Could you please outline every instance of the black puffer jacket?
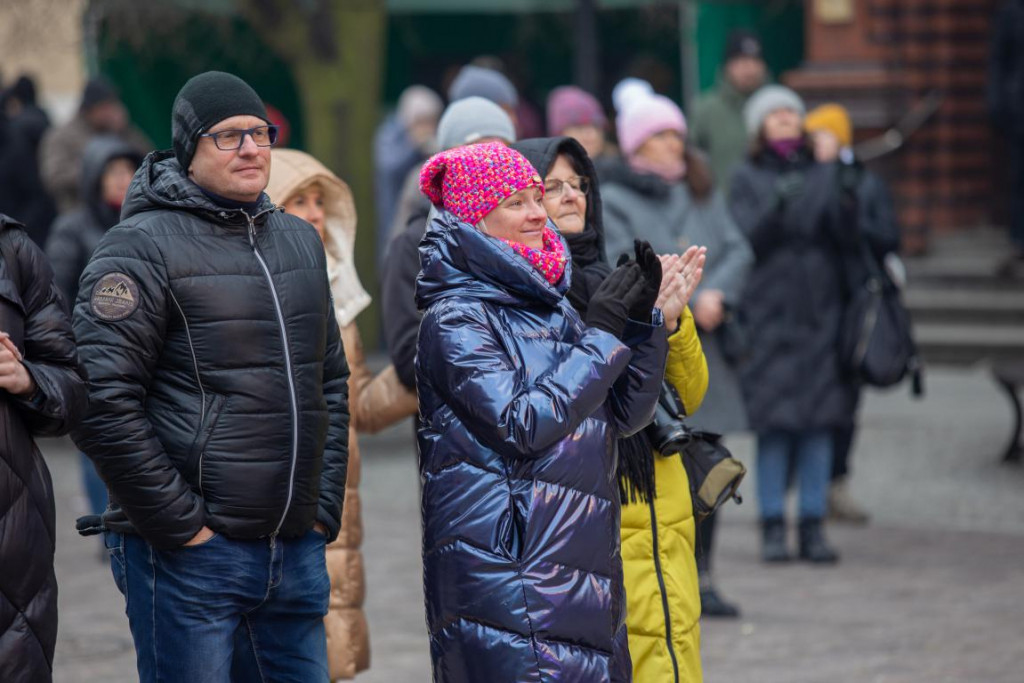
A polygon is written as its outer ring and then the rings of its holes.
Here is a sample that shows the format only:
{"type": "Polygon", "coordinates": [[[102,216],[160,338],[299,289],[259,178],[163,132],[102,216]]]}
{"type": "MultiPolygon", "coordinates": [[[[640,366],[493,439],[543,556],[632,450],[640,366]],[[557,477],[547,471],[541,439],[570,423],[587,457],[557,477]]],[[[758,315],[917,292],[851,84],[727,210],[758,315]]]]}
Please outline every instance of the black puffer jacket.
{"type": "Polygon", "coordinates": [[[83,203],[71,211],[60,216],[54,224],[46,243],[46,253],[53,267],[57,284],[71,306],[77,299],[78,281],[92,253],[109,228],[118,223],[119,215],[115,208],[103,202],[101,183],[105,169],[111,161],[121,158],[130,159],[136,166],[141,163],[142,155],[126,142],[115,136],[96,136],[86,147],[82,162],[82,180],[81,195],[83,203]]]}
{"type": "Polygon", "coordinates": [[[111,492],[111,507],[103,517],[108,528],[138,533],[157,548],[175,548],[191,539],[203,525],[232,538],[302,535],[318,521],[327,526],[330,540],[338,534],[346,480],[348,425],[347,382],[349,373],[332,305],[322,243],[310,225],[278,210],[264,195],[255,217],[216,206],[183,173],[170,151],[149,154],[132,182],[119,225],[111,229],[98,246],[82,277],[73,323],[90,384],[90,410],[81,428],[72,433],[77,444],[94,462],[111,492]]]}
{"type": "Polygon", "coordinates": [[[772,430],[800,431],[848,426],[852,422],[856,391],[842,373],[838,357],[837,342],[847,297],[844,275],[845,253],[856,245],[841,229],[838,207],[839,190],[835,165],[815,164],[806,148],[785,159],[767,150],[739,166],[731,185],[729,203],[734,219],[749,240],[756,256],[742,299],[741,313],[749,328],[752,349],[740,370],[740,379],[752,429],[760,433],[772,430]],[[801,187],[794,197],[780,202],[780,187],[787,182],[801,187]]]}
{"type": "Polygon", "coordinates": [[[0,681],[7,683],[38,683],[50,680],[57,629],[57,587],[54,573],[55,513],[52,485],[49,472],[33,440],[34,435],[56,436],[64,433],[81,417],[86,405],[86,385],[79,370],[74,338],[53,275],[42,251],[32,243],[20,225],[0,213],[0,330],[8,333],[25,358],[24,363],[40,391],[29,400],[13,396],[0,388],[0,681]]]}

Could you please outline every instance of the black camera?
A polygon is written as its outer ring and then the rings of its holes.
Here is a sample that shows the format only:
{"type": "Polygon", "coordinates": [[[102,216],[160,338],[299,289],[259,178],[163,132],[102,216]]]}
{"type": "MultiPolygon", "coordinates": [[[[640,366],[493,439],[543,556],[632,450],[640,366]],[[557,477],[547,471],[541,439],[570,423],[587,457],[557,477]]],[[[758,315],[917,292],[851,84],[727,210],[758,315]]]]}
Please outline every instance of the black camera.
{"type": "Polygon", "coordinates": [[[662,385],[661,392],[651,424],[646,427],[646,434],[653,447],[663,456],[669,456],[681,453],[693,439],[693,434],[684,422],[685,410],[683,403],[675,387],[666,381],[662,385]]]}

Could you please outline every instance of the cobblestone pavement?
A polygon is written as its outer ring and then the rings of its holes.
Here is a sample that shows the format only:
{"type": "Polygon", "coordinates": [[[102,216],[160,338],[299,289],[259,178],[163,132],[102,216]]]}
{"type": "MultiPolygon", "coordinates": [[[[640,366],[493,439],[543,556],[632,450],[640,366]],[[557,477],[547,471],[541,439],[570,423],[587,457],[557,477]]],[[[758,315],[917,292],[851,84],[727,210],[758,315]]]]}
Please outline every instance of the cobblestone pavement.
{"type": "MultiPolygon", "coordinates": [[[[981,368],[963,370],[932,369],[926,401],[911,401],[904,390],[866,396],[861,435],[854,457],[853,492],[874,510],[873,524],[864,528],[831,527],[829,533],[844,558],[837,568],[763,567],[758,561],[754,472],[744,487],[748,502],[725,510],[716,565],[720,589],[743,608],[743,619],[703,624],[704,676],[709,683],[915,683],[919,682],[1020,683],[1024,675],[1024,469],[997,462],[1010,428],[1010,408],[981,368]]],[[[368,611],[372,635],[373,669],[357,679],[366,683],[417,683],[430,681],[420,581],[418,494],[410,425],[403,425],[363,441],[368,611]]],[[[99,541],[77,537],[72,522],[81,509],[77,460],[69,441],[49,441],[42,443],[54,476],[58,502],[58,571],[61,625],[55,665],[56,683],[120,683],[136,680],[132,647],[121,597],[99,556],[99,541]]],[[[729,442],[735,453],[752,465],[750,437],[737,437],[729,442]]]]}

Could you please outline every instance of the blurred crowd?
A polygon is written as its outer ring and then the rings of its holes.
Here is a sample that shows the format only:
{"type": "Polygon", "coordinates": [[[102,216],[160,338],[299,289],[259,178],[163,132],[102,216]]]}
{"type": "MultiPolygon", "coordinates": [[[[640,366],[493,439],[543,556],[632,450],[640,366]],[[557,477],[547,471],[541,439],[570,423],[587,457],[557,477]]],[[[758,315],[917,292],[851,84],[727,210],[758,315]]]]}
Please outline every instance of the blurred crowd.
{"type": "MultiPolygon", "coordinates": [[[[256,508],[230,487],[234,454],[214,413],[241,433],[273,428],[247,422],[237,399],[203,392],[199,455],[199,492],[220,501],[208,524],[191,508],[193,527],[171,530],[128,508],[140,502],[123,496],[127,521],[107,490],[129,491],[129,453],[95,413],[97,387],[111,404],[153,381],[154,401],[135,407],[169,435],[188,430],[172,414],[217,325],[188,327],[186,315],[209,316],[214,304],[172,299],[186,324],[183,335],[133,327],[112,339],[125,315],[106,298],[119,288],[137,308],[138,290],[167,275],[142,269],[118,249],[142,248],[141,263],[159,254],[180,269],[212,269],[201,277],[223,277],[214,265],[221,251],[176,254],[167,235],[203,230],[240,212],[249,217],[250,241],[278,302],[278,292],[259,248],[254,215],[295,232],[273,205],[311,224],[320,236],[333,306],[322,345],[293,333],[305,369],[330,365],[336,372],[318,390],[347,376],[352,427],[369,432],[418,413],[423,483],[427,608],[437,680],[474,680],[472,661],[541,667],[491,631],[507,627],[501,608],[454,602],[450,580],[467,566],[430,551],[431,538],[476,530],[462,518],[485,509],[487,492],[459,475],[449,456],[460,453],[513,490],[524,477],[506,458],[476,462],[517,449],[544,452],[555,471],[565,458],[603,449],[609,477],[584,493],[588,501],[570,521],[552,502],[496,509],[489,556],[516,557],[529,543],[565,550],[575,534],[580,571],[615,585],[592,595],[625,616],[623,632],[594,635],[596,649],[566,647],[558,665],[580,671],[612,671],[627,640],[634,681],[700,680],[699,618],[740,615],[712,578],[717,516],[695,513],[699,491],[663,432],[641,428],[659,396],[675,395],[670,417],[719,449],[740,431],[757,437],[757,493],[765,563],[835,564],[840,556],[825,535],[826,520],[865,523],[869,517],[848,487],[861,382],[845,373],[839,349],[851,298],[867,277],[865,259],[898,280],[899,227],[886,184],[855,157],[850,116],[839,102],[808,111],[799,94],[773,81],[756,34],[738,30],[728,40],[717,83],[688,111],[642,78],[626,78],[615,86],[608,110],[595,95],[570,84],[552,90],[541,118],[491,58],[465,65],[442,96],[421,84],[406,88],[374,137],[376,226],[359,226],[376,234],[384,338],[391,364],[375,376],[367,370],[355,317],[370,304],[353,256],[357,217],[349,186],[310,155],[285,148],[267,152],[269,183],[247,198],[201,182],[203,154],[262,154],[281,134],[254,93],[222,75],[183,88],[174,108],[175,149],[154,154],[109,82],[91,79],[70,122],[53,128],[25,76],[5,90],[0,115],[0,212],[19,220],[49,259],[55,285],[75,308],[75,328],[92,385],[94,407],[80,432],[84,484],[97,525],[103,524],[120,588],[144,548],[199,543],[250,530],[239,520],[256,508]],[[560,380],[507,400],[520,425],[495,407],[511,380],[496,370],[487,383],[476,374],[501,365],[505,347],[550,369],[560,380]],[[112,228],[145,211],[185,214],[143,248],[112,228]],[[523,204],[529,240],[502,239],[509,249],[474,241],[503,229],[497,213],[510,197],[523,204]],[[575,441],[564,430],[545,442],[589,396],[558,373],[601,394],[575,441]],[[446,301],[457,285],[486,303],[476,308],[446,301]],[[203,483],[205,448],[222,452],[203,483]],[[208,131],[234,116],[248,128],[208,131]],[[788,490],[797,490],[796,519],[789,518],[788,490]],[[96,348],[127,349],[123,363],[96,348]],[[560,358],[560,344],[573,348],[571,369],[560,358]],[[96,264],[105,258],[125,269],[107,273],[96,264]],[[245,109],[221,100],[237,91],[245,109]],[[629,410],[642,396],[650,410],[629,410]],[[603,542],[611,549],[602,557],[591,557],[603,542]]],[[[368,666],[368,632],[362,612],[358,443],[331,417],[295,439],[348,442],[343,516],[314,518],[325,536],[332,593],[326,627],[331,679],[351,677],[368,666]]],[[[567,620],[550,625],[563,644],[592,637],[586,605],[548,598],[567,620]]],[[[319,314],[284,287],[288,322],[319,314]]],[[[215,354],[209,377],[232,377],[244,361],[215,354]]],[[[280,238],[274,258],[298,260],[309,245],[280,238]]],[[[142,672],[145,647],[140,611],[128,602],[142,672]]],[[[586,489],[570,471],[545,472],[553,487],[586,489]]],[[[508,621],[543,619],[546,609],[531,603],[508,621]]],[[[250,400],[259,394],[242,378],[227,383],[250,400]]],[[[545,591],[537,568],[524,589],[545,591]]],[[[544,571],[572,573],[556,561],[544,571]]]]}

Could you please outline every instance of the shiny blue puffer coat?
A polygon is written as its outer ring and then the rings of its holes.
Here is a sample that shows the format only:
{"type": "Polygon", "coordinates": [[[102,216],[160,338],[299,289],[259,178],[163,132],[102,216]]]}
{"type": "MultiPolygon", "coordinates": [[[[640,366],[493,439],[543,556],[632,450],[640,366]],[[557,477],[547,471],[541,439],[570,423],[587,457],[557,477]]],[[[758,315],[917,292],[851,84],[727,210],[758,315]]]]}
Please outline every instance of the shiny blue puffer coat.
{"type": "Polygon", "coordinates": [[[631,668],[626,638],[619,536],[619,499],[615,475],[615,438],[638,430],[650,421],[663,375],[667,345],[663,326],[629,322],[623,343],[606,332],[586,327],[563,295],[568,288],[569,270],[555,288],[505,244],[444,213],[432,220],[420,249],[423,269],[417,284],[417,302],[426,312],[419,334],[417,367],[425,593],[434,680],[449,683],[520,683],[629,681],[631,668]]]}

